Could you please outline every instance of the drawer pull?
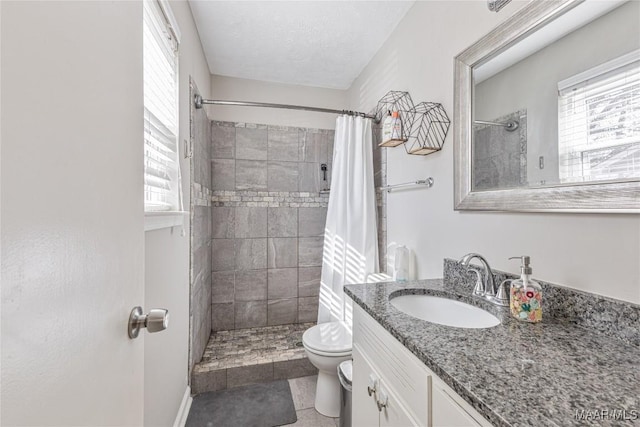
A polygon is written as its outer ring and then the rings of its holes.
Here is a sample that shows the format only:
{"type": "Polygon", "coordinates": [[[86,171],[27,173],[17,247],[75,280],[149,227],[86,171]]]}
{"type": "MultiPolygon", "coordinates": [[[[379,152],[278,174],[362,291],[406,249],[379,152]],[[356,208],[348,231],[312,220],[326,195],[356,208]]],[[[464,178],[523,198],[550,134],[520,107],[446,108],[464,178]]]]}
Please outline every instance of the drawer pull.
{"type": "Polygon", "coordinates": [[[367,391],[370,398],[373,394],[375,397],[378,381],[378,380],[373,374],[369,374],[369,384],[367,387],[367,391]]]}
{"type": "Polygon", "coordinates": [[[376,401],[379,412],[382,412],[383,408],[386,408],[388,403],[388,398],[387,394],[383,391],[381,389],[380,394],[380,399],[376,399],[378,400],[376,401]]]}

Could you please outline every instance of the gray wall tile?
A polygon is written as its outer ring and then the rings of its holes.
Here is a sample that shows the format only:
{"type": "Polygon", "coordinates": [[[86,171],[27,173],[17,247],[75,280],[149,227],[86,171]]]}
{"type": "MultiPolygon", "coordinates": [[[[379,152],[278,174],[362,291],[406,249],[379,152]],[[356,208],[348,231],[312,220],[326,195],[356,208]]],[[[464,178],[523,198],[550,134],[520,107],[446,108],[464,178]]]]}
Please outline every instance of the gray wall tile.
{"type": "Polygon", "coordinates": [[[236,186],[235,175],[236,177],[236,161],[229,159],[212,159],[211,164],[212,181],[211,190],[234,190],[236,186]]]}
{"type": "Polygon", "coordinates": [[[294,162],[284,162],[268,161],[268,191],[298,191],[298,163],[294,162]]]}
{"type": "Polygon", "coordinates": [[[301,323],[309,322],[313,322],[317,321],[318,309],[318,297],[304,297],[302,298],[298,298],[298,322],[301,323]]]}
{"type": "Polygon", "coordinates": [[[306,237],[298,239],[298,258],[299,266],[301,267],[322,266],[323,237],[306,237]]]}
{"type": "Polygon", "coordinates": [[[191,269],[192,288],[191,299],[192,303],[197,292],[201,292],[204,287],[210,287],[211,283],[206,281],[211,278],[212,264],[212,254],[211,245],[204,245],[195,251],[192,258],[193,262],[191,269]]]}
{"type": "Polygon", "coordinates": [[[236,159],[257,160],[267,160],[267,129],[249,128],[236,128],[236,159]]]}
{"type": "Polygon", "coordinates": [[[212,273],[212,299],[211,303],[228,303],[234,301],[235,277],[235,271],[220,271],[212,273]]]}
{"type": "MultiPolygon", "coordinates": [[[[189,316],[192,326],[188,337],[191,348],[190,357],[188,363],[189,370],[201,357],[211,332],[211,308],[212,288],[211,284],[212,256],[211,240],[212,236],[211,217],[211,207],[202,205],[198,199],[194,207],[192,220],[190,254],[192,262],[190,267],[191,285],[189,316]]],[[[207,193],[212,189],[211,136],[211,126],[205,110],[194,110],[191,125],[193,139],[191,149],[194,155],[190,158],[191,178],[194,185],[199,183],[198,190],[207,193]]],[[[190,81],[190,90],[192,94],[198,92],[194,82],[190,81]]],[[[199,196],[194,187],[191,192],[195,198],[199,196]]]]}
{"type": "Polygon", "coordinates": [[[306,132],[301,132],[300,137],[300,161],[306,162],[327,163],[328,159],[328,136],[326,133],[306,132]]]}
{"type": "Polygon", "coordinates": [[[266,326],[267,322],[267,300],[262,301],[235,302],[235,325],[236,329],[240,329],[266,326]]]}
{"type": "Polygon", "coordinates": [[[301,267],[298,271],[298,297],[305,297],[318,296],[319,294],[322,267],[301,267]]]}
{"type": "Polygon", "coordinates": [[[192,373],[192,379],[191,383],[192,393],[197,394],[214,391],[222,390],[227,388],[226,373],[226,369],[212,371],[192,373]]]}
{"type": "Polygon", "coordinates": [[[297,208],[268,208],[268,237],[296,237],[298,230],[298,212],[297,208]]]}
{"type": "Polygon", "coordinates": [[[235,136],[236,128],[231,126],[222,126],[212,123],[212,142],[211,155],[213,159],[231,159],[235,158],[235,136]]]}
{"type": "Polygon", "coordinates": [[[321,172],[319,163],[299,163],[299,191],[306,192],[318,192],[328,186],[328,182],[321,181],[321,172]]]}
{"type": "Polygon", "coordinates": [[[298,268],[285,268],[281,269],[268,269],[268,300],[278,299],[295,298],[298,296],[297,292],[298,272],[298,268]]]}
{"type": "Polygon", "coordinates": [[[237,207],[235,214],[235,238],[248,238],[267,237],[267,207],[237,207]]]}
{"type": "Polygon", "coordinates": [[[235,269],[235,243],[234,239],[212,239],[212,271],[229,271],[235,269]]]}
{"type": "Polygon", "coordinates": [[[235,247],[236,253],[236,270],[248,270],[263,269],[267,268],[267,238],[261,239],[236,239],[236,243],[235,247]]]}
{"type": "MultiPolygon", "coordinates": [[[[334,149],[335,131],[329,131],[328,134],[328,162],[331,163],[332,161],[334,149]]],[[[378,149],[374,147],[374,150],[378,149]]]]}
{"type": "Polygon", "coordinates": [[[250,190],[263,191],[267,189],[267,161],[239,160],[236,161],[235,189],[240,190],[250,190]]]}
{"type": "Polygon", "coordinates": [[[193,139],[192,148],[194,155],[192,158],[192,179],[196,182],[210,188],[210,181],[211,177],[210,172],[211,146],[210,142],[211,138],[211,131],[208,119],[205,113],[198,111],[193,114],[192,121],[193,139]]]}
{"type": "Polygon", "coordinates": [[[299,155],[298,130],[274,130],[270,129],[268,133],[268,160],[292,161],[297,162],[299,159],[299,155]]]}
{"type": "Polygon", "coordinates": [[[297,323],[297,298],[293,298],[289,299],[272,300],[268,301],[268,325],[279,325],[297,323]]]}
{"type": "Polygon", "coordinates": [[[212,207],[212,238],[234,238],[235,208],[231,207],[212,207]]]}
{"type": "Polygon", "coordinates": [[[298,246],[297,238],[268,238],[268,259],[267,264],[269,269],[270,268],[297,267],[298,261],[298,246]]]}
{"type": "Polygon", "coordinates": [[[301,237],[308,237],[323,236],[326,224],[327,208],[299,208],[299,230],[298,235],[301,237]]]}
{"type": "MultiPolygon", "coordinates": [[[[282,379],[297,378],[315,375],[318,373],[318,369],[313,366],[306,356],[305,358],[274,362],[273,371],[274,380],[282,379]]],[[[313,408],[313,401],[312,399],[310,408],[313,408]]]]}
{"type": "Polygon", "coordinates": [[[211,208],[206,206],[194,206],[193,214],[192,233],[192,246],[195,251],[204,245],[211,243],[210,242],[212,232],[211,228],[212,224],[211,215],[211,208]]]}
{"type": "MultiPolygon", "coordinates": [[[[302,208],[301,217],[298,208],[272,207],[283,202],[279,195],[254,193],[233,194],[217,194],[223,207],[206,208],[212,221],[206,224],[195,214],[192,235],[192,276],[199,295],[209,295],[210,306],[203,308],[192,297],[190,313],[207,310],[210,325],[198,319],[193,336],[204,337],[207,327],[217,330],[316,320],[322,257],[323,235],[326,209],[302,208]],[[271,208],[263,207],[267,202],[271,208]],[[267,278],[265,287],[265,269],[267,278]]],[[[334,134],[316,130],[275,128],[238,124],[226,123],[209,125],[202,134],[209,143],[193,153],[202,159],[212,159],[209,178],[214,180],[213,190],[262,192],[267,191],[289,191],[316,192],[326,187],[321,178],[320,163],[328,163],[330,178],[334,134]]],[[[385,158],[379,152],[374,154],[378,172],[385,158]]]]}
{"type": "Polygon", "coordinates": [[[236,271],[235,290],[235,301],[252,301],[267,300],[267,269],[261,270],[236,271]]]}
{"type": "Polygon", "coordinates": [[[214,331],[231,330],[235,328],[234,321],[234,303],[222,303],[218,304],[212,304],[211,308],[212,324],[212,330],[214,331]]]}
{"type": "Polygon", "coordinates": [[[267,363],[227,369],[227,387],[230,388],[244,385],[273,381],[273,362],[267,363]]]}
{"type": "Polygon", "coordinates": [[[209,273],[204,280],[204,285],[194,291],[192,296],[191,313],[193,339],[191,348],[192,364],[200,360],[204,351],[207,342],[211,333],[211,276],[209,273]]]}

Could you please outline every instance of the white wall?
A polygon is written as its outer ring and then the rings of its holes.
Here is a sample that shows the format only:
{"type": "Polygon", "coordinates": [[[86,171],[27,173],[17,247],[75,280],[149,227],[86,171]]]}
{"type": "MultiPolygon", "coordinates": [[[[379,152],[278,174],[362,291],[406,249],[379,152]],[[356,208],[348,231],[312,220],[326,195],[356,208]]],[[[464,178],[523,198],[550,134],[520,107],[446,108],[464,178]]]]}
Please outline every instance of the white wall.
{"type": "MultiPolygon", "coordinates": [[[[640,216],[636,215],[454,212],[453,207],[453,141],[450,133],[441,152],[424,157],[407,156],[402,148],[388,149],[388,180],[390,184],[414,180],[429,175],[434,177],[435,185],[430,189],[391,193],[388,197],[388,241],[408,245],[416,251],[419,278],[441,277],[443,257],[458,258],[468,252],[478,252],[485,255],[494,268],[518,273],[518,264],[506,259],[510,256],[530,254],[535,277],[591,292],[640,303],[640,216]]],[[[430,101],[441,102],[451,117],[453,112],[453,59],[456,55],[522,6],[525,2],[512,2],[497,14],[489,11],[484,1],[431,1],[416,3],[381,49],[349,90],[350,108],[368,110],[388,90],[409,90],[414,101],[430,101]]]]}
{"type": "MultiPolygon", "coordinates": [[[[212,96],[214,99],[288,104],[337,109],[347,109],[347,91],[267,82],[214,75],[211,75],[212,96]]],[[[334,129],[337,115],[293,110],[247,107],[208,106],[209,117],[214,120],[253,123],[326,129],[334,129]]]]}
{"type": "MultiPolygon", "coordinates": [[[[185,235],[181,236],[181,227],[145,232],[145,310],[161,307],[170,310],[170,324],[168,330],[145,337],[145,400],[144,423],[147,427],[173,424],[188,383],[189,308],[189,217],[187,214],[184,227],[185,235]]],[[[210,92],[210,75],[188,2],[184,0],[170,1],[170,6],[177,20],[181,35],[179,67],[179,140],[185,211],[190,207],[190,160],[183,157],[184,141],[190,139],[190,122],[189,75],[193,77],[200,91],[207,96],[210,92]]]]}

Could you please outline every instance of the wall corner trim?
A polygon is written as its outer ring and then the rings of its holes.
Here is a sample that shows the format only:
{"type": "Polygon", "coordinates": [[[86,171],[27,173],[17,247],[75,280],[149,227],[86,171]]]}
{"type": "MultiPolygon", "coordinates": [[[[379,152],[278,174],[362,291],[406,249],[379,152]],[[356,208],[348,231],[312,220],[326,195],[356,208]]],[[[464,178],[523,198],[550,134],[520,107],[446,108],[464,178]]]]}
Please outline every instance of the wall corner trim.
{"type": "Polygon", "coordinates": [[[193,399],[191,395],[191,390],[190,386],[187,386],[177,414],[174,422],[172,427],[183,427],[185,426],[193,399]]]}

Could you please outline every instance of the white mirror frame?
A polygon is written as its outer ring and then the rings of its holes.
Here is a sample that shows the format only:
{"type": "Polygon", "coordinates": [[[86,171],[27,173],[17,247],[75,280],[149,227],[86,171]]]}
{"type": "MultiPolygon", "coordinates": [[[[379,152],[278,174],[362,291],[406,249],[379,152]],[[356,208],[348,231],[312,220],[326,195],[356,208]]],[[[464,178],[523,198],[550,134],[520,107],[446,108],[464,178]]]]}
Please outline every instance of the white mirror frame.
{"type": "Polygon", "coordinates": [[[500,25],[455,57],[453,134],[454,138],[454,210],[461,210],[542,212],[625,213],[640,213],[640,180],[609,183],[547,186],[549,187],[512,189],[472,192],[472,113],[473,91],[472,68],[486,59],[500,52],[568,10],[582,3],[585,0],[555,0],[551,1],[532,1],[500,25]]]}

